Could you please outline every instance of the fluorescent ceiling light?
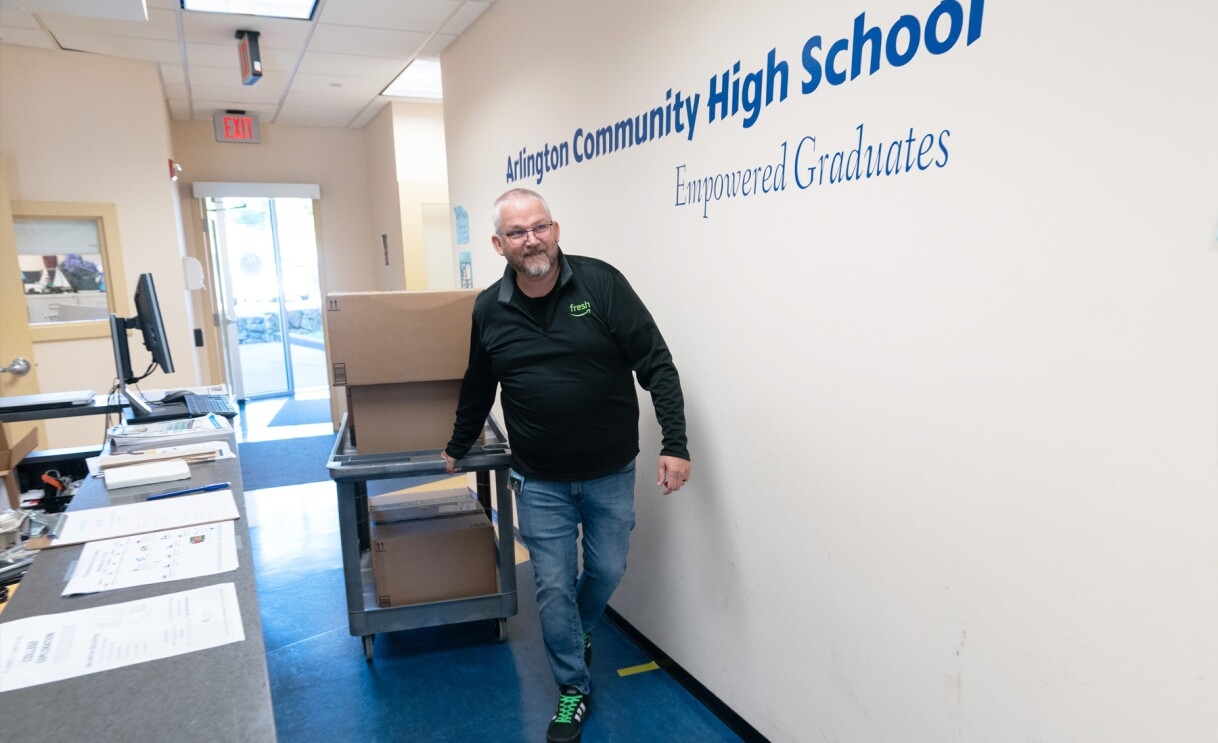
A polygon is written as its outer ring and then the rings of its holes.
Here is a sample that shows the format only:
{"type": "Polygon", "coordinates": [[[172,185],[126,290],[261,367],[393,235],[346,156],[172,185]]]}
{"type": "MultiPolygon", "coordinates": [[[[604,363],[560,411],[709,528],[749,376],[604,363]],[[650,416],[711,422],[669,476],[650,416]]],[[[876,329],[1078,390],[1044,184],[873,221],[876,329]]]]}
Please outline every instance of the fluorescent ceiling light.
{"type": "Polygon", "coordinates": [[[442,90],[439,60],[423,59],[416,59],[380,94],[384,96],[438,99],[442,99],[442,90]]]}
{"type": "Polygon", "coordinates": [[[311,19],[317,0],[181,0],[182,9],[189,11],[223,13],[306,20],[311,19]]]}

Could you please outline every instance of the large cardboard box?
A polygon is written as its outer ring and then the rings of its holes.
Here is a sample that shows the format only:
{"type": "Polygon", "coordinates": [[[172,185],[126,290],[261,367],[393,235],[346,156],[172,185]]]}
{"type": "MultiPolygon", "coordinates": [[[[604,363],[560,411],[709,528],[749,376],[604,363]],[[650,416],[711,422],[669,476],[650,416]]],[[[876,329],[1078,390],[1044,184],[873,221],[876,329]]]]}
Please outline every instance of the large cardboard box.
{"type": "Polygon", "coordinates": [[[331,365],[331,380],[334,385],[369,385],[459,379],[463,377],[468,361],[472,308],[478,290],[452,290],[448,291],[417,291],[330,293],[326,301],[326,339],[331,365]]]}
{"type": "Polygon", "coordinates": [[[361,454],[408,452],[429,449],[443,449],[452,436],[461,384],[460,380],[347,386],[348,424],[356,451],[361,454]]]}
{"type": "MultiPolygon", "coordinates": [[[[462,482],[459,486],[442,489],[424,489],[410,488],[374,496],[369,496],[367,500],[370,520],[376,523],[390,523],[400,521],[447,516],[479,510],[481,505],[469,487],[462,482]]],[[[465,477],[453,478],[464,481],[465,477]]]]}
{"type": "Polygon", "coordinates": [[[370,523],[371,552],[378,607],[402,606],[494,594],[498,591],[496,576],[496,555],[493,528],[485,513],[481,510],[468,514],[382,524],[370,523]]]}

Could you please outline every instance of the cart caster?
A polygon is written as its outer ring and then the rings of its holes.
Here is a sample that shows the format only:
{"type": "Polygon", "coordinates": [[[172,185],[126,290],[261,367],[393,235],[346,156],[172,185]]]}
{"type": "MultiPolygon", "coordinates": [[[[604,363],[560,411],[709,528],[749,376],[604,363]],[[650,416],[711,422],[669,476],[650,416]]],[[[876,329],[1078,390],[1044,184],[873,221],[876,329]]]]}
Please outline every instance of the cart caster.
{"type": "Polygon", "coordinates": [[[493,619],[493,624],[494,636],[497,642],[503,643],[507,640],[508,633],[507,629],[506,618],[493,619]]]}
{"type": "Polygon", "coordinates": [[[362,637],[365,657],[367,662],[371,662],[373,658],[373,645],[374,635],[367,635],[362,637]]]}

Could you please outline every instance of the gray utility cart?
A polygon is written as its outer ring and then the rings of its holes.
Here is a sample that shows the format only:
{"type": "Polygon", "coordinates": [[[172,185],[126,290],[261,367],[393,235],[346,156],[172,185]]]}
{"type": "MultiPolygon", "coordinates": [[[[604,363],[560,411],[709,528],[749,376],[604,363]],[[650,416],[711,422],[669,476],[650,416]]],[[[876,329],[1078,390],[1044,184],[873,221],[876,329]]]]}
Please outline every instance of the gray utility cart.
{"type": "Polygon", "coordinates": [[[386,454],[359,454],[351,444],[348,418],[344,415],[327,467],[337,487],[339,527],[350,634],[362,638],[366,660],[371,661],[375,633],[480,620],[491,620],[495,638],[502,642],[507,638],[506,618],[517,614],[516,574],[513,511],[513,495],[508,484],[510,452],[505,436],[494,418],[488,418],[483,444],[475,445],[459,464],[464,472],[476,472],[478,500],[490,519],[492,478],[493,474],[498,519],[497,558],[499,593],[473,597],[382,608],[378,607],[371,563],[366,483],[375,480],[447,474],[440,449],[386,454]]]}

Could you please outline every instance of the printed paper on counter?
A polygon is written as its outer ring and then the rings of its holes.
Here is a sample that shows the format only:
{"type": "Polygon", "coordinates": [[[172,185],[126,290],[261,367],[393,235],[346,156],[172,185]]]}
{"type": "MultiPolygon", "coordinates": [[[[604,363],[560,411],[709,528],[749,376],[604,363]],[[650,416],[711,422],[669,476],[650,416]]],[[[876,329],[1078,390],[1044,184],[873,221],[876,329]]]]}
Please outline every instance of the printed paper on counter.
{"type": "Polygon", "coordinates": [[[36,616],[0,623],[0,693],[216,647],[245,640],[235,586],[232,582],[128,602],[61,613],[36,616]]]}
{"type": "Polygon", "coordinates": [[[86,543],[62,595],[90,593],[210,575],[235,570],[238,566],[234,521],[221,522],[86,543]]]}

